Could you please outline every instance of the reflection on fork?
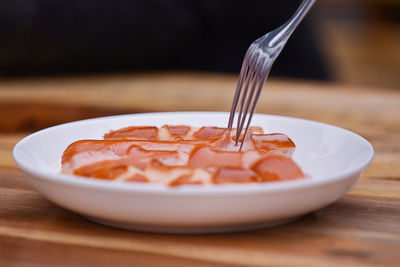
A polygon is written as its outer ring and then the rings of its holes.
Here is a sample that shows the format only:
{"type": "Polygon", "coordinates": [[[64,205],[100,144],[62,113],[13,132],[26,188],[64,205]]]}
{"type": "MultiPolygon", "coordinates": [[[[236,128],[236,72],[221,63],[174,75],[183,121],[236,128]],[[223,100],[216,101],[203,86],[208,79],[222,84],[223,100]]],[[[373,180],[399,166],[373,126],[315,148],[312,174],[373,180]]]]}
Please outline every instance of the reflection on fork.
{"type": "MultiPolygon", "coordinates": [[[[235,144],[238,146],[244,125],[246,124],[242,141],[245,139],[249,129],[250,123],[263,87],[273,64],[291,35],[315,2],[315,0],[304,0],[290,20],[278,28],[255,40],[248,49],[244,58],[240,74],[231,109],[228,125],[228,129],[231,131],[239,100],[240,103],[237,120],[236,139],[235,144]]],[[[240,145],[239,151],[242,149],[243,141],[240,145]]]]}

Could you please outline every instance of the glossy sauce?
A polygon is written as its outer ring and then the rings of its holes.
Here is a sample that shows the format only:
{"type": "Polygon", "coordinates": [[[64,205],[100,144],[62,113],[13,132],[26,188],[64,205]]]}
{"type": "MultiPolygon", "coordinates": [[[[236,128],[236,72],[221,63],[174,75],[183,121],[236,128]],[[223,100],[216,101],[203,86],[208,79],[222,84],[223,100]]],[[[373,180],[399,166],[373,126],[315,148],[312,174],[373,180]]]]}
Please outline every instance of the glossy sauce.
{"type": "Polygon", "coordinates": [[[296,146],[286,135],[278,133],[264,135],[260,127],[252,127],[244,143],[242,152],[238,152],[238,148],[234,143],[235,138],[234,131],[229,132],[225,128],[209,127],[195,128],[183,125],[174,126],[166,125],[159,128],[151,126],[133,126],[110,132],[104,135],[104,140],[83,140],[73,143],[67,147],[62,158],[62,172],[86,177],[124,182],[135,182],[161,184],[176,186],[188,184],[197,185],[234,183],[235,184],[268,182],[300,179],[305,177],[301,169],[291,158],[296,146]]]}

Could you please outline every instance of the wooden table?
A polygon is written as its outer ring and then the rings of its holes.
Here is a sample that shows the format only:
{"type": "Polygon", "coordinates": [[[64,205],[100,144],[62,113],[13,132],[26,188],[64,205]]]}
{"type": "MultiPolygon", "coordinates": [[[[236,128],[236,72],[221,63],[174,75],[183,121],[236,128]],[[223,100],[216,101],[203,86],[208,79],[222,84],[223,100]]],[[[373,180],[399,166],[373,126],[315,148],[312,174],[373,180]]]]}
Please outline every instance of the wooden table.
{"type": "Polygon", "coordinates": [[[268,83],[263,93],[257,112],[293,116],[325,122],[349,129],[367,138],[373,145],[376,151],[375,158],[365,175],[348,195],[333,205],[308,215],[294,223],[264,230],[242,233],[218,235],[173,235],[132,232],[110,228],[89,222],[77,215],[47,201],[29,185],[13,162],[11,152],[14,144],[29,132],[54,124],[83,118],[122,113],[181,110],[228,110],[236,81],[235,76],[195,73],[170,73],[162,74],[112,75],[108,76],[43,78],[19,80],[4,80],[0,82],[0,266],[49,266],[80,265],[119,266],[123,265],[148,266],[221,266],[225,265],[322,266],[354,265],[371,266],[400,266],[400,91],[349,87],[329,84],[275,80],[268,83]]]}

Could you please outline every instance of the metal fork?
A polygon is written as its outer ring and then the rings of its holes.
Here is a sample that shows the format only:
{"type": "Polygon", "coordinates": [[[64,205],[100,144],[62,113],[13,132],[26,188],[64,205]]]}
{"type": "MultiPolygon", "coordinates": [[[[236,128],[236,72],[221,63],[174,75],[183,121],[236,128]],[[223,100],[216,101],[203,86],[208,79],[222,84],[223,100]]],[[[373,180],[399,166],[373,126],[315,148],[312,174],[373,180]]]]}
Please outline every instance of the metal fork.
{"type": "MultiPolygon", "coordinates": [[[[313,5],[316,0],[304,0],[295,13],[285,24],[261,37],[254,41],[250,46],[247,51],[243,61],[240,74],[231,109],[228,125],[229,132],[231,131],[234,120],[238,102],[241,97],[237,121],[236,138],[235,145],[238,145],[246,118],[248,118],[242,141],[245,140],[246,136],[248,132],[250,123],[263,87],[273,64],[291,35],[313,5]],[[248,113],[250,107],[250,113],[248,113]]],[[[241,151],[243,143],[242,142],[239,149],[241,151]]]]}

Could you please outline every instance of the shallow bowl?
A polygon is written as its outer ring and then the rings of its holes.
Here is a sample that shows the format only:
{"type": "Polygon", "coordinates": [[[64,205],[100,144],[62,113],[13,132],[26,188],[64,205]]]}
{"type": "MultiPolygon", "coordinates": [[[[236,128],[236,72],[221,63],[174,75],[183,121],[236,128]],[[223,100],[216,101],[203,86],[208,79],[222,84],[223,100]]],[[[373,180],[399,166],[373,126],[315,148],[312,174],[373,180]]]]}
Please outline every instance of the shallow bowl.
{"type": "Polygon", "coordinates": [[[42,130],[24,138],[14,147],[13,154],[15,161],[29,181],[44,197],[60,206],[80,214],[94,221],[121,228],[161,232],[184,233],[201,233],[224,232],[253,229],[280,224],[291,221],[305,214],[322,208],[342,198],[358,180],[373,158],[373,149],[370,143],[358,135],[345,129],[322,123],[295,118],[258,114],[254,115],[252,124],[262,127],[266,133],[283,133],[289,136],[297,146],[294,159],[311,179],[255,184],[221,185],[207,186],[189,185],[171,188],[166,186],[135,183],[120,183],[60,174],[60,165],[62,153],[70,143],[83,139],[101,139],[104,133],[124,127],[136,125],[188,125],[196,127],[205,126],[226,126],[228,114],[223,112],[172,112],[125,115],[92,119],[63,124],[42,130]]]}

